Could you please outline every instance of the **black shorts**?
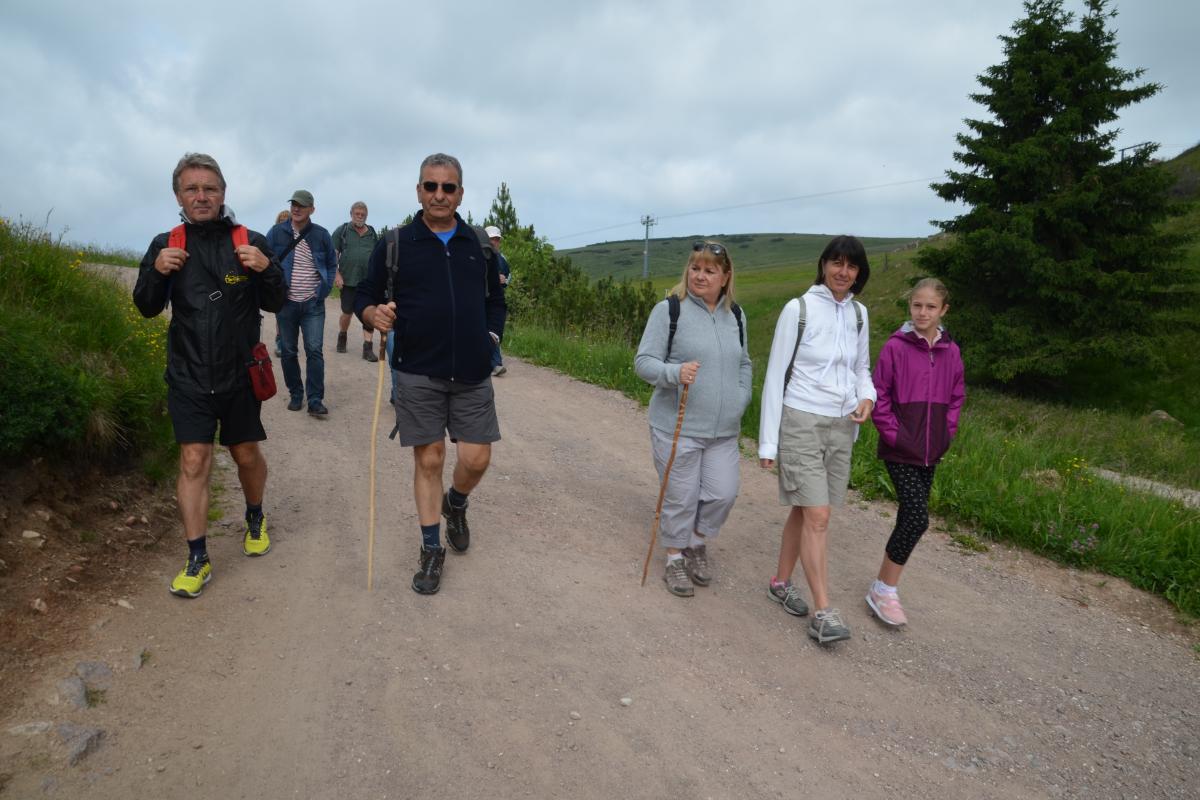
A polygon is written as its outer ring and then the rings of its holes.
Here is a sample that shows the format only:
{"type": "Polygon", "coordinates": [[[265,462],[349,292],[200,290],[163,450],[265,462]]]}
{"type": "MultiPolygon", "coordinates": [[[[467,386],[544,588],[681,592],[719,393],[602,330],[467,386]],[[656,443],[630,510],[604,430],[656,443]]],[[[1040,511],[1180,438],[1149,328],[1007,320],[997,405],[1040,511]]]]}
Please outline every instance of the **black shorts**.
{"type": "MultiPolygon", "coordinates": [[[[354,315],[355,311],[356,287],[348,286],[343,286],[340,291],[340,301],[341,313],[354,315]]],[[[373,328],[363,321],[363,329],[368,332],[373,332],[373,328]]]]}
{"type": "Polygon", "coordinates": [[[397,426],[402,446],[418,446],[443,441],[448,433],[452,440],[475,444],[489,444],[501,439],[495,407],[493,387],[490,376],[481,382],[470,384],[395,371],[397,401],[395,405],[397,426]]]}
{"type": "Polygon", "coordinates": [[[177,443],[212,443],[220,424],[220,445],[230,446],[242,443],[263,441],[267,438],[260,419],[261,403],[254,397],[251,387],[247,387],[229,392],[209,395],[179,391],[173,388],[168,388],[168,411],[173,424],[177,443]]]}

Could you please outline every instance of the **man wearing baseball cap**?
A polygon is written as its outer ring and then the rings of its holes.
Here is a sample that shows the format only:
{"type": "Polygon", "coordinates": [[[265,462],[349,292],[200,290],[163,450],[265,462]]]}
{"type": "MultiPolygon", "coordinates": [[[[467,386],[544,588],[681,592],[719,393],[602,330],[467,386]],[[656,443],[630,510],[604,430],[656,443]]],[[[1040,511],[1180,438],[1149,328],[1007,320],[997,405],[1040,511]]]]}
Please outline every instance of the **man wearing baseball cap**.
{"type": "Polygon", "coordinates": [[[328,413],[324,400],[323,332],[325,319],[325,299],[333,289],[337,260],[329,232],[309,219],[316,209],[312,192],[300,188],[290,198],[290,218],[274,226],[267,234],[268,243],[281,264],[288,284],[287,300],[276,316],[281,339],[282,369],[289,396],[288,410],[299,411],[307,398],[308,414],[323,419],[328,413]],[[306,379],[302,382],[298,358],[298,340],[302,334],[306,358],[306,379]]]}
{"type": "MultiPolygon", "coordinates": [[[[495,250],[497,256],[500,282],[502,286],[506,287],[509,281],[511,271],[508,263],[500,251],[502,236],[501,229],[494,225],[488,225],[484,230],[495,250]]],[[[499,341],[493,343],[493,348],[491,364],[493,376],[503,376],[507,370],[503,364],[499,341]]]]}

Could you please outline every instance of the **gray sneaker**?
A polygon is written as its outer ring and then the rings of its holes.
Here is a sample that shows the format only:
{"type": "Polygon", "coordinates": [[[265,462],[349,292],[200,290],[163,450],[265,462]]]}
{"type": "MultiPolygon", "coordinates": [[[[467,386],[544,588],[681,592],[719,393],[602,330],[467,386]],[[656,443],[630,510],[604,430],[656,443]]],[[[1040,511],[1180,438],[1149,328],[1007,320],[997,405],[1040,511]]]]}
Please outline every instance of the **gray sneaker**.
{"type": "Polygon", "coordinates": [[[711,567],[707,558],[706,545],[682,549],[682,553],[686,571],[694,584],[700,586],[708,586],[713,577],[711,567]]]}
{"type": "Polygon", "coordinates": [[[694,587],[685,567],[684,560],[681,558],[667,561],[664,573],[664,580],[667,590],[676,596],[685,597],[694,596],[694,587]]]}
{"type": "Polygon", "coordinates": [[[788,613],[797,616],[806,616],[809,612],[809,608],[793,583],[790,581],[782,586],[777,586],[769,582],[768,587],[768,596],[773,600],[781,604],[788,613]]]}
{"type": "Polygon", "coordinates": [[[808,627],[808,635],[819,643],[824,644],[850,639],[851,634],[849,629],[842,620],[838,609],[834,608],[816,611],[808,627]]]}

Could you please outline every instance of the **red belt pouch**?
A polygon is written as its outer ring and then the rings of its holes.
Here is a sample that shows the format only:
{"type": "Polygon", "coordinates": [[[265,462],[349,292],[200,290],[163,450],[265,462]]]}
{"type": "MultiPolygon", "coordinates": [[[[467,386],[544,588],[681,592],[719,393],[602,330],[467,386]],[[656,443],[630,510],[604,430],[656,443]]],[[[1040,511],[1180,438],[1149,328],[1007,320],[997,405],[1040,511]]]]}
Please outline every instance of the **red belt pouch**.
{"type": "Polygon", "coordinates": [[[258,342],[253,347],[251,353],[252,359],[248,365],[248,371],[254,394],[259,401],[266,401],[275,395],[277,391],[276,382],[268,349],[264,343],[258,342]]]}

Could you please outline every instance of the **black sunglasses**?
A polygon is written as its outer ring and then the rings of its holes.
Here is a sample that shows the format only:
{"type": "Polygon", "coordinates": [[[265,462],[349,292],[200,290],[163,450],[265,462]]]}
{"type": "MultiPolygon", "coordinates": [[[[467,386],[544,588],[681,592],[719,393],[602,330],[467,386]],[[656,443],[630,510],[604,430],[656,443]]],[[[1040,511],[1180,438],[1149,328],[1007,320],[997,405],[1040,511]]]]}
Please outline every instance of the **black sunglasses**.
{"type": "Polygon", "coordinates": [[[693,252],[699,252],[703,250],[706,250],[714,255],[719,256],[723,255],[725,251],[724,247],[718,244],[705,242],[695,242],[692,246],[693,252]]]}
{"type": "MultiPolygon", "coordinates": [[[[440,187],[445,194],[450,195],[455,194],[459,188],[458,184],[451,182],[440,183],[440,187]]],[[[421,185],[424,190],[428,193],[435,193],[439,187],[439,183],[434,181],[424,181],[421,185]]]]}

